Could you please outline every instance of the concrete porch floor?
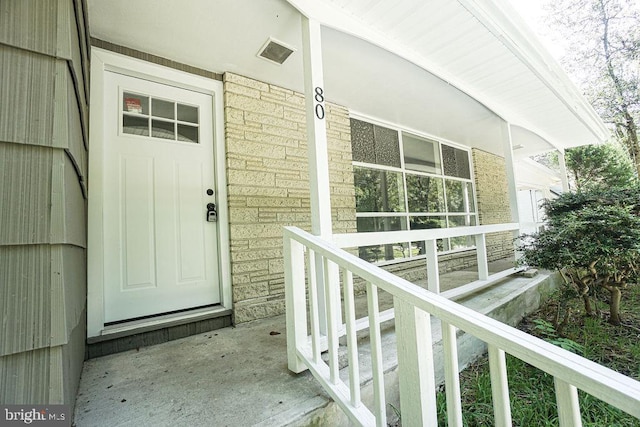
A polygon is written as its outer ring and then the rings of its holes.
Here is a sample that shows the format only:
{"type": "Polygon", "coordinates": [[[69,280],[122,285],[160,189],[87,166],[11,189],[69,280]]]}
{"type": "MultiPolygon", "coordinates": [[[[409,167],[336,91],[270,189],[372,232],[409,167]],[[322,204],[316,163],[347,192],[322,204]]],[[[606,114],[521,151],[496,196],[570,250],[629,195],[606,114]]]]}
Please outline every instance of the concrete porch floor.
{"type": "MultiPolygon", "coordinates": [[[[277,316],[157,345],[85,361],[75,408],[75,425],[80,427],[89,426],[259,426],[306,425],[315,420],[318,425],[326,425],[320,420],[341,419],[340,411],[309,372],[296,375],[287,370],[285,316],[277,316]],[[319,416],[320,412],[334,412],[334,418],[325,413],[319,416]]],[[[490,288],[461,302],[479,311],[492,312],[512,296],[542,281],[547,275],[540,275],[532,279],[513,275],[490,288]]],[[[470,271],[442,274],[441,281],[443,287],[462,281],[469,281],[470,271]]],[[[494,271],[505,266],[493,264],[490,269],[494,271]]]]}

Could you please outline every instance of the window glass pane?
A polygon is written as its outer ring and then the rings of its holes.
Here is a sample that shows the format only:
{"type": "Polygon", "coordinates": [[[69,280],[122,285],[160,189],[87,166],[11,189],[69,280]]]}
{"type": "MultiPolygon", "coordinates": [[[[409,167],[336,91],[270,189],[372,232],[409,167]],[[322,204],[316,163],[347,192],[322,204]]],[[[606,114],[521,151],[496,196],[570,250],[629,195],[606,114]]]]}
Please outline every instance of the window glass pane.
{"type": "MultiPolygon", "coordinates": [[[[421,216],[410,216],[410,229],[413,230],[423,229],[446,228],[446,222],[445,217],[421,216]]],[[[423,255],[426,253],[425,248],[425,241],[411,242],[412,252],[413,255],[423,255]],[[413,254],[413,248],[417,248],[417,253],[413,254]]],[[[437,247],[439,251],[444,251],[444,243],[442,239],[437,239],[437,247]]]]}
{"type": "MultiPolygon", "coordinates": [[[[448,216],[448,221],[449,227],[458,227],[475,225],[475,216],[463,215],[458,216],[448,216]]],[[[461,236],[459,237],[454,237],[450,239],[450,245],[452,250],[468,248],[474,246],[474,239],[470,236],[461,236]]]]}
{"type": "Polygon", "coordinates": [[[471,177],[469,164],[468,151],[459,149],[443,144],[442,145],[442,153],[444,174],[448,176],[470,179],[471,177]]]}
{"type": "Polygon", "coordinates": [[[446,222],[444,217],[436,216],[438,217],[426,216],[410,216],[410,230],[427,229],[442,228],[446,228],[446,222]]]}
{"type": "Polygon", "coordinates": [[[403,134],[403,151],[405,167],[407,169],[440,174],[441,172],[439,145],[437,142],[428,140],[404,133],[403,134]]]}
{"type": "Polygon", "coordinates": [[[441,178],[423,176],[408,174],[406,176],[408,206],[409,212],[426,212],[433,213],[444,212],[444,200],[443,183],[441,178]]]}
{"type": "Polygon", "coordinates": [[[404,217],[357,217],[357,232],[372,232],[393,231],[406,230],[406,221],[404,217]]]}
{"type": "Polygon", "coordinates": [[[354,178],[356,198],[356,212],[404,212],[404,192],[402,174],[398,172],[385,171],[360,167],[354,167],[354,178]]]}
{"type": "Polygon", "coordinates": [[[142,114],[149,115],[149,98],[145,96],[140,95],[127,92],[123,92],[123,112],[130,113],[142,114]]]}
{"type": "Polygon", "coordinates": [[[157,120],[152,120],[152,136],[158,138],[166,139],[175,140],[174,122],[168,122],[157,120]]]}
{"type": "Polygon", "coordinates": [[[354,161],[369,163],[375,163],[375,152],[373,124],[368,123],[355,119],[350,119],[352,149],[352,156],[354,161]]]}
{"type": "Polygon", "coordinates": [[[187,125],[178,123],[177,125],[178,133],[178,140],[188,142],[194,143],[198,143],[198,127],[192,126],[187,125]]]}
{"type": "Polygon", "coordinates": [[[466,183],[459,181],[445,180],[446,189],[447,207],[447,212],[464,212],[468,211],[465,209],[467,205],[465,198],[466,192],[466,183]]]}
{"type": "Polygon", "coordinates": [[[466,182],[466,191],[469,208],[468,212],[475,212],[475,196],[474,196],[472,183],[468,182],[467,184],[466,182]]]}
{"type": "Polygon", "coordinates": [[[376,163],[382,165],[397,167],[401,167],[398,132],[397,131],[376,125],[374,125],[374,133],[375,147],[376,163]]]}
{"type": "MultiPolygon", "coordinates": [[[[409,245],[406,243],[396,243],[393,244],[358,247],[360,258],[364,259],[370,262],[376,262],[410,257],[409,245]]],[[[359,217],[357,220],[357,232],[364,232],[397,231],[406,229],[406,221],[404,217],[359,217]]]]}
{"type": "Polygon", "coordinates": [[[352,157],[354,161],[397,167],[401,167],[400,160],[399,139],[397,130],[395,130],[354,119],[350,119],[352,147],[352,157]]]}
{"type": "Polygon", "coordinates": [[[149,131],[148,118],[146,117],[133,116],[127,115],[123,115],[122,119],[123,121],[123,133],[131,134],[136,135],[149,136],[149,131]]]}
{"type": "Polygon", "coordinates": [[[456,216],[448,216],[449,223],[449,227],[472,226],[476,225],[475,216],[471,215],[459,215],[461,216],[456,215],[456,216]]]}
{"type": "Polygon", "coordinates": [[[152,99],[152,116],[170,119],[174,119],[174,108],[175,103],[158,99],[152,99]]]}
{"type": "Polygon", "coordinates": [[[187,122],[198,124],[199,123],[198,118],[198,109],[197,107],[180,104],[177,104],[177,120],[187,122]]]}

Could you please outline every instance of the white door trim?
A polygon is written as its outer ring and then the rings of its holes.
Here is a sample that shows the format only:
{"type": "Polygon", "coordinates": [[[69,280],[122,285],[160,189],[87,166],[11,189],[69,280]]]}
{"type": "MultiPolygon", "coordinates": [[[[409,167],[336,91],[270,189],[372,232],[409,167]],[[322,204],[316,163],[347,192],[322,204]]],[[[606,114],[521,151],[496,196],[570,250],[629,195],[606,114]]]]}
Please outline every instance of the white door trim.
{"type": "Polygon", "coordinates": [[[221,310],[230,310],[232,306],[229,235],[225,157],[223,87],[222,82],[190,74],[93,47],[91,54],[90,140],[89,161],[87,272],[87,337],[96,337],[105,334],[104,321],[104,272],[103,199],[98,191],[91,190],[103,188],[104,182],[104,89],[104,71],[113,71],[123,74],[211,95],[213,100],[214,164],[217,189],[219,262],[219,270],[221,285],[221,310]]]}

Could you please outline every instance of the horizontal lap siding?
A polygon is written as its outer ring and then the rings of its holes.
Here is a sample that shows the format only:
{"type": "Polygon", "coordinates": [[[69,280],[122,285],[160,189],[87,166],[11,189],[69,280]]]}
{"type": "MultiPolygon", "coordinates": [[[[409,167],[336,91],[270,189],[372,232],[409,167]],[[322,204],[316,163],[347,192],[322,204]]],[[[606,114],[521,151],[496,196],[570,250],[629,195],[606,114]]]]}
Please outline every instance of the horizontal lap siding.
{"type": "Polygon", "coordinates": [[[3,0],[0,4],[0,102],[0,316],[4,333],[0,335],[0,403],[73,403],[84,355],[86,302],[86,199],[89,47],[86,31],[86,6],[83,0],[3,0]]]}

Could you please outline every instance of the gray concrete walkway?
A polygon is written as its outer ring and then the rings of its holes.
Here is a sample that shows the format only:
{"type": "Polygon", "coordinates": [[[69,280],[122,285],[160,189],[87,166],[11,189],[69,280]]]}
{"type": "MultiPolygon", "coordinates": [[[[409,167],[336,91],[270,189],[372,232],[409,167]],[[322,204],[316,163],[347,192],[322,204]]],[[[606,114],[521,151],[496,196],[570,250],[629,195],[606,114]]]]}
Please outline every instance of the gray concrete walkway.
{"type": "MultiPolygon", "coordinates": [[[[140,349],[89,360],[85,363],[76,404],[75,425],[79,427],[104,426],[217,426],[286,425],[303,421],[304,415],[325,407],[336,412],[335,405],[329,405],[330,399],[308,371],[297,376],[289,372],[286,365],[286,337],[284,316],[278,316],[140,349]]],[[[532,280],[514,276],[495,286],[493,291],[467,300],[464,305],[482,307],[506,298],[532,280]]]]}

